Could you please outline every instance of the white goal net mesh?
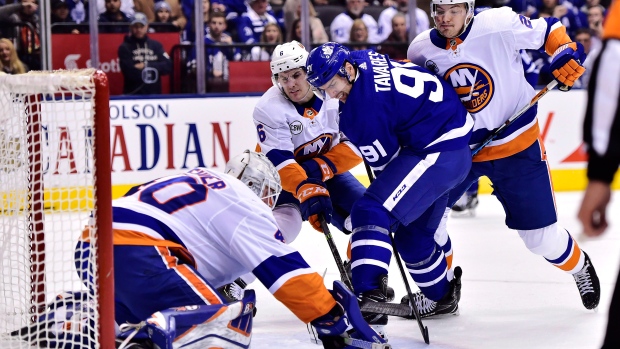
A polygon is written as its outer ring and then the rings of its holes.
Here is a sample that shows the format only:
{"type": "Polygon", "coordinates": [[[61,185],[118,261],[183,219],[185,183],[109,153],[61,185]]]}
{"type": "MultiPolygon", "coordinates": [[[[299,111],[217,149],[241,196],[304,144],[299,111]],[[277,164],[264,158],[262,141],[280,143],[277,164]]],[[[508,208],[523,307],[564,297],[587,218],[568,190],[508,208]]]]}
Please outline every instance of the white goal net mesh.
{"type": "Polygon", "coordinates": [[[99,348],[98,274],[94,261],[97,256],[97,231],[96,162],[93,154],[96,144],[94,107],[96,103],[95,69],[71,71],[33,72],[21,75],[0,75],[0,320],[0,348],[99,348]],[[78,274],[75,261],[81,266],[93,266],[84,275],[85,283],[78,274]],[[75,249],[79,238],[91,242],[83,249],[75,249]]]}

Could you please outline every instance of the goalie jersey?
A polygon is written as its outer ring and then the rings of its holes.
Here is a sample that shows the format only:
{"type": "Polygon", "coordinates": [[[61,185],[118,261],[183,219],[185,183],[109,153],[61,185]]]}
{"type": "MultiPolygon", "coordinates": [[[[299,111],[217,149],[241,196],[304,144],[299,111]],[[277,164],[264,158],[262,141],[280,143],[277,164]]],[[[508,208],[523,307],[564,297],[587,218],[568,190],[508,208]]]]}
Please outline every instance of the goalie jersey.
{"type": "MultiPolygon", "coordinates": [[[[408,49],[408,58],[414,63],[425,67],[452,85],[457,92],[463,104],[476,120],[470,146],[474,148],[518,110],[529,103],[535,94],[534,90],[525,79],[520,54],[521,49],[543,50],[551,56],[559,46],[572,41],[566,33],[566,28],[555,18],[543,18],[532,20],[516,13],[507,7],[486,10],[475,16],[465,32],[456,38],[448,39],[442,37],[436,29],[427,30],[416,37],[408,49]]],[[[493,141],[476,155],[472,161],[483,161],[503,158],[517,153],[529,147],[540,135],[536,115],[537,106],[533,106],[493,141]]]]}
{"type": "Polygon", "coordinates": [[[258,140],[258,150],[265,154],[278,170],[282,183],[283,189],[295,195],[298,184],[308,177],[299,163],[321,155],[328,159],[336,168],[335,174],[340,174],[348,171],[361,162],[361,157],[358,151],[339,131],[339,109],[338,100],[328,98],[324,100],[315,95],[307,104],[300,105],[287,99],[279,89],[273,86],[261,97],[254,109],[253,117],[257,132],[258,140]]]}
{"type": "Polygon", "coordinates": [[[168,248],[178,258],[193,266],[210,285],[217,287],[233,282],[239,276],[252,272],[278,300],[283,303],[304,322],[308,322],[326,313],[336,304],[323,285],[323,278],[313,271],[297,251],[278,240],[281,236],[270,208],[265,204],[244,184],[232,176],[203,168],[196,168],[186,173],[161,178],[134,188],[123,197],[113,201],[113,232],[115,245],[136,245],[168,248]]]}

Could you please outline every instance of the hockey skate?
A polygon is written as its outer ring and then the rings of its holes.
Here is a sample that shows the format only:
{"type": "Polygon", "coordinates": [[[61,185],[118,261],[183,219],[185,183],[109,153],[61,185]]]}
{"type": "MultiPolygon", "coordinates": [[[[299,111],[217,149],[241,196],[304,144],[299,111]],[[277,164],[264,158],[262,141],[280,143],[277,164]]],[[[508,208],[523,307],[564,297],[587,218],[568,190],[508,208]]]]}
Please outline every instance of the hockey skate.
{"type": "MultiPolygon", "coordinates": [[[[385,285],[386,290],[387,302],[389,302],[393,301],[395,297],[395,293],[393,288],[387,285],[388,279],[387,275],[383,275],[381,282],[385,285]]],[[[350,260],[345,260],[343,263],[346,272],[349,279],[350,280],[352,280],[352,277],[351,264],[350,260]]]]}
{"type": "Polygon", "coordinates": [[[453,217],[475,217],[475,210],[479,203],[479,201],[477,197],[477,193],[471,194],[465,192],[454,205],[451,209],[453,217]]]}
{"type": "Polygon", "coordinates": [[[585,256],[585,260],[583,268],[578,272],[572,275],[577,285],[583,304],[586,309],[596,309],[598,306],[600,298],[600,285],[598,277],[590,259],[587,253],[583,252],[585,256]]]}
{"type": "MultiPolygon", "coordinates": [[[[364,292],[357,297],[361,309],[366,303],[386,303],[391,300],[388,296],[387,275],[381,275],[381,284],[380,288],[364,292]]],[[[388,319],[388,315],[378,313],[362,311],[362,315],[365,321],[380,335],[385,339],[387,339],[387,335],[385,331],[385,325],[387,325],[388,319]]],[[[392,301],[394,297],[392,288],[392,301]]]]}
{"type": "MultiPolygon", "coordinates": [[[[457,266],[454,270],[454,277],[450,284],[450,290],[442,299],[436,302],[427,298],[423,293],[419,291],[413,294],[413,303],[417,308],[421,318],[426,318],[433,319],[445,317],[451,315],[459,315],[459,311],[458,304],[460,300],[461,292],[461,280],[462,272],[461,268],[457,266]]],[[[401,303],[404,304],[409,304],[409,296],[407,295],[402,298],[401,303]]],[[[412,315],[406,318],[415,319],[414,312],[412,315]]]]}

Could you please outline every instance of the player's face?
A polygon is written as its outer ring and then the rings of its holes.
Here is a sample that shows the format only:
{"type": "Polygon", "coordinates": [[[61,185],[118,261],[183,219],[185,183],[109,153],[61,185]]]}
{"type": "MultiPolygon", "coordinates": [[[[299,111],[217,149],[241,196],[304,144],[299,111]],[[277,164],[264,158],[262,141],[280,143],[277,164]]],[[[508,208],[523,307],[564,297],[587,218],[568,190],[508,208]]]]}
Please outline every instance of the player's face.
{"type": "Polygon", "coordinates": [[[351,90],[352,85],[348,82],[345,78],[338,75],[335,75],[331,80],[320,88],[322,90],[328,95],[332,98],[338,99],[342,102],[345,103],[351,90]]]}
{"type": "Polygon", "coordinates": [[[436,15],[434,19],[437,27],[442,36],[449,38],[454,38],[461,32],[464,26],[467,14],[465,4],[454,4],[452,5],[437,5],[436,11],[436,15]]]}
{"type": "Polygon", "coordinates": [[[305,71],[301,68],[296,68],[278,74],[277,80],[287,96],[293,102],[302,104],[310,100],[313,95],[311,92],[311,86],[307,80],[305,71]]]}

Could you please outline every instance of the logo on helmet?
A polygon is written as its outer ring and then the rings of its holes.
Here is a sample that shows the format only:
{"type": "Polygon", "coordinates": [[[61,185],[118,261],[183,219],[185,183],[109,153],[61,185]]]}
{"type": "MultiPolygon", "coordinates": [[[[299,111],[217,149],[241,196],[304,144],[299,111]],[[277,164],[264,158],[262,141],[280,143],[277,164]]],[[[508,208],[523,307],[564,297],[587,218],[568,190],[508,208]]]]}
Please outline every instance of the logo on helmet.
{"type": "Polygon", "coordinates": [[[322,56],[325,58],[330,58],[333,53],[333,46],[327,45],[323,45],[322,48],[322,56]]]}

